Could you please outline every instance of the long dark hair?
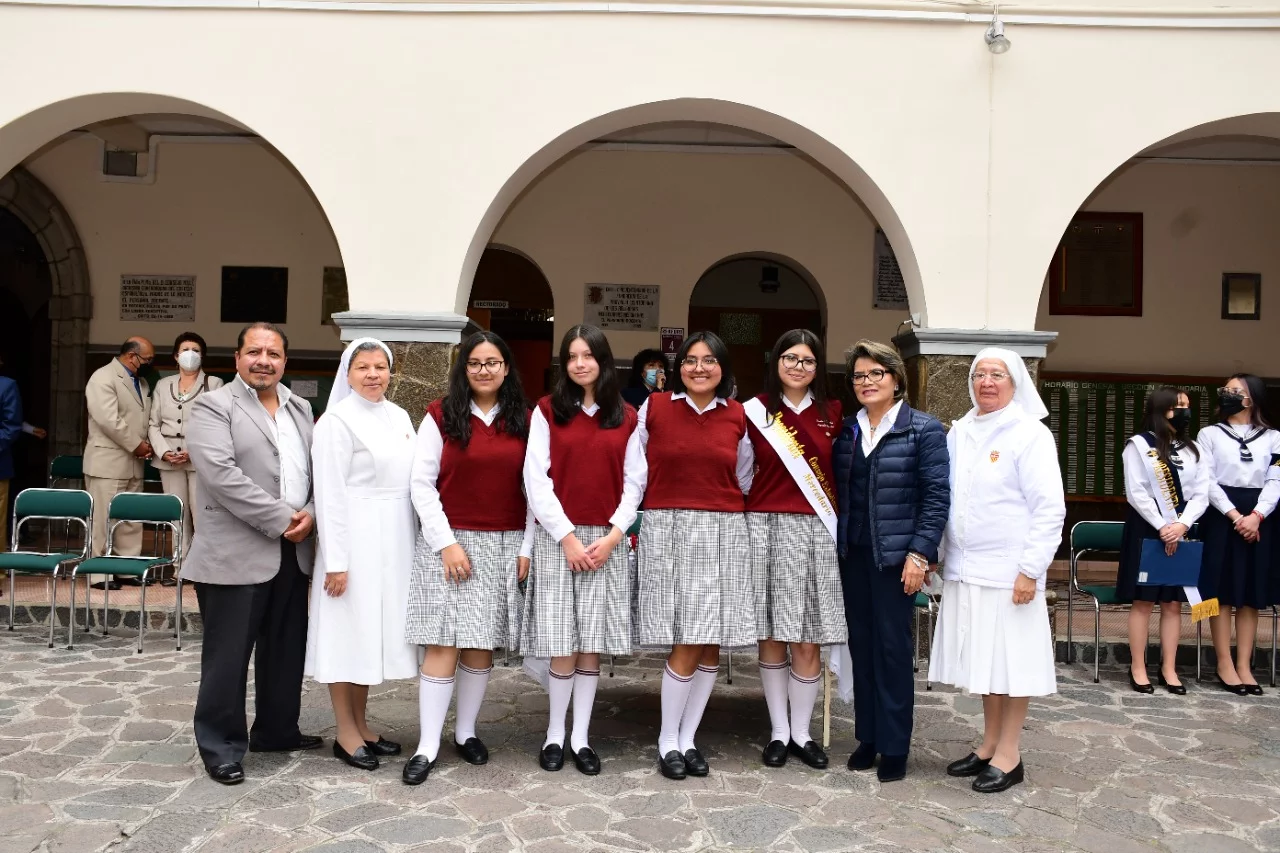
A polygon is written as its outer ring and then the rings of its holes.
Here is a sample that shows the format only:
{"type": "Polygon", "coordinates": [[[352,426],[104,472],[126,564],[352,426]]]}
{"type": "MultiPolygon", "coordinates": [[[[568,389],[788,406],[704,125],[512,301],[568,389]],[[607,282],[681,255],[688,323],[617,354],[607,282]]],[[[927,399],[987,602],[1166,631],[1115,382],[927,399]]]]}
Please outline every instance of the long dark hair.
{"type": "Polygon", "coordinates": [[[808,329],[794,329],[784,333],[778,340],[771,352],[766,371],[764,390],[769,421],[778,416],[782,408],[783,387],[779,372],[779,365],[782,354],[796,345],[804,345],[810,349],[817,363],[809,390],[816,405],[824,418],[829,415],[828,404],[829,395],[824,348],[818,336],[808,329]]]}
{"type": "Polygon", "coordinates": [[[692,346],[698,343],[704,343],[710,350],[712,356],[716,358],[722,370],[722,378],[715,390],[715,395],[726,400],[730,398],[734,385],[734,380],[729,352],[723,340],[713,332],[700,330],[685,339],[676,356],[675,375],[667,387],[674,393],[688,393],[683,383],[682,364],[692,346]]]}
{"type": "Polygon", "coordinates": [[[580,338],[587,346],[598,365],[599,372],[594,389],[594,399],[599,408],[599,426],[604,429],[618,428],[623,423],[623,401],[613,355],[607,339],[600,329],[592,325],[580,324],[569,329],[563,337],[559,354],[559,365],[551,401],[555,422],[559,425],[567,424],[579,413],[584,397],[584,389],[572,380],[568,372],[571,344],[580,338]]]}
{"type": "Polygon", "coordinates": [[[1164,386],[1155,391],[1147,397],[1141,428],[1144,432],[1150,432],[1155,436],[1157,455],[1166,465],[1170,464],[1170,456],[1175,442],[1183,443],[1199,461],[1200,455],[1197,446],[1187,438],[1187,425],[1177,431],[1166,415],[1170,409],[1176,408],[1179,397],[1189,395],[1181,389],[1173,386],[1164,386]]]}
{"type": "Polygon", "coordinates": [[[472,392],[466,371],[466,363],[474,349],[482,343],[489,343],[497,348],[508,369],[508,373],[498,390],[497,401],[500,407],[497,422],[501,430],[517,438],[527,438],[529,416],[519,375],[510,349],[503,339],[490,331],[478,331],[460,345],[455,361],[450,371],[448,391],[442,402],[443,434],[457,442],[464,448],[468,447],[471,434],[471,414],[472,392]]]}
{"type": "MultiPolygon", "coordinates": [[[[1271,425],[1263,412],[1266,400],[1265,384],[1258,376],[1246,373],[1236,373],[1228,377],[1228,381],[1233,379],[1239,380],[1246,386],[1251,403],[1249,409],[1251,426],[1268,429],[1271,425]]],[[[1219,422],[1224,422],[1228,419],[1219,408],[1218,417],[1219,422]]]]}
{"type": "Polygon", "coordinates": [[[628,381],[628,387],[635,388],[645,387],[644,374],[646,365],[656,361],[666,367],[666,357],[660,350],[650,348],[641,350],[634,356],[628,381]]]}

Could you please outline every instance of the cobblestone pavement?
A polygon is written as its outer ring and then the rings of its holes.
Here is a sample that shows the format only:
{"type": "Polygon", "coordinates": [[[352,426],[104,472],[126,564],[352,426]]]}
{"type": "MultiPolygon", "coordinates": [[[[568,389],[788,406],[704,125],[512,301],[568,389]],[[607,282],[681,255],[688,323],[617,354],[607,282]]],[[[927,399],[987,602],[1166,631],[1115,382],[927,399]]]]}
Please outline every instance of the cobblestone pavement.
{"type": "MultiPolygon", "coordinates": [[[[536,765],[548,703],[540,688],[516,668],[496,668],[479,730],[493,754],[487,767],[470,767],[447,751],[427,784],[413,789],[400,784],[401,757],[370,774],[342,766],[326,749],[304,754],[247,756],[245,784],[228,788],[206,779],[196,758],[190,722],[199,669],[198,643],[180,652],[154,633],[146,654],[134,654],[127,636],[85,638],[75,651],[47,648],[33,625],[0,638],[0,853],[36,851],[376,851],[553,851],[766,849],[782,851],[913,850],[1134,853],[1280,850],[1280,694],[1240,698],[1203,687],[1184,697],[1133,694],[1116,671],[1094,686],[1081,667],[1060,669],[1060,695],[1033,703],[1025,742],[1027,782],[1004,794],[981,796],[943,773],[945,763],[969,751],[979,702],[942,689],[918,691],[915,741],[907,781],[885,785],[843,767],[852,739],[851,709],[835,702],[832,726],[833,770],[817,773],[793,761],[774,771],[758,764],[768,723],[750,655],[738,655],[734,686],[718,685],[698,741],[713,766],[710,777],[675,782],[659,777],[654,763],[660,660],[634,659],[602,681],[591,739],[605,763],[600,777],[583,777],[570,766],[553,775],[536,765]]],[[[413,748],[417,738],[416,683],[376,687],[370,709],[375,728],[413,748]]],[[[332,734],[326,692],[309,684],[304,697],[303,731],[332,734]]]]}

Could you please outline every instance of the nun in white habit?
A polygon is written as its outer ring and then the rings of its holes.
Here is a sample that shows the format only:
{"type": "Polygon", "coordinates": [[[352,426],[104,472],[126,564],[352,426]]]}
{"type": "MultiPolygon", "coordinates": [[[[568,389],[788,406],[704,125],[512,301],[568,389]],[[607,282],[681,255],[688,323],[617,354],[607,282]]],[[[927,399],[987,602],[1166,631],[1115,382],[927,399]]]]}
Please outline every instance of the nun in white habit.
{"type": "Polygon", "coordinates": [[[970,368],[970,394],[975,408],[955,423],[948,436],[951,474],[951,509],[941,551],[944,585],[928,678],[983,696],[984,737],[980,747],[946,768],[951,776],[975,776],[973,789],[984,793],[1001,791],[1024,780],[1019,741],[1030,698],[1057,692],[1052,640],[1044,596],[1046,574],[1060,543],[1065,516],[1065,498],[1054,439],[1042,420],[1048,414],[1020,356],[1006,349],[986,348],[978,354],[970,368]]]}
{"type": "Polygon", "coordinates": [[[417,648],[405,641],[405,615],[417,522],[408,487],[417,438],[407,412],[385,398],[392,360],[389,348],[378,340],[363,338],[350,343],[343,355],[326,410],[316,426],[312,448],[313,476],[319,546],[312,586],[305,672],[317,681],[329,685],[337,726],[333,754],[352,766],[368,770],[378,767],[378,755],[398,755],[401,747],[370,731],[365,714],[369,687],[388,679],[412,679],[418,674],[417,648]]]}

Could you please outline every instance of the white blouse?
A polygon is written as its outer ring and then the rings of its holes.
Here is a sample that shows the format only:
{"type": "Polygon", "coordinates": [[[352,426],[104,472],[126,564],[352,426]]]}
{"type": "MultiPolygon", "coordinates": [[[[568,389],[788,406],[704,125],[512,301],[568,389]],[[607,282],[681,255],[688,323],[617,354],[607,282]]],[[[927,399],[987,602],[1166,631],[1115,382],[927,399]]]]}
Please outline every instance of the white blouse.
{"type": "MultiPolygon", "coordinates": [[[[575,530],[563,509],[549,472],[551,462],[550,427],[540,408],[535,408],[531,417],[528,444],[524,466],[524,482],[530,508],[538,522],[543,526],[554,541],[559,542],[575,530]]],[[[636,510],[634,506],[627,510],[627,501],[625,495],[611,517],[609,523],[625,533],[635,520],[636,510]]],[[[595,418],[599,411],[598,403],[580,408],[582,415],[595,418]]],[[[628,474],[626,464],[636,464],[629,453],[624,462],[624,489],[628,474]]]]}
{"type": "Polygon", "coordinates": [[[864,456],[870,457],[875,448],[890,430],[896,421],[904,401],[897,401],[886,413],[873,431],[871,427],[869,416],[865,407],[861,408],[857,413],[856,417],[861,433],[861,445],[864,456]]]}
{"type": "MultiPolygon", "coordinates": [[[[418,447],[414,459],[411,486],[412,501],[420,519],[422,533],[429,547],[437,552],[458,543],[442,505],[437,487],[444,444],[444,439],[433,417],[425,416],[422,421],[418,434],[418,447]]],[[[526,518],[525,534],[519,553],[520,557],[531,557],[534,527],[534,513],[530,505],[526,518]]],[[[499,413],[501,407],[495,404],[488,413],[483,412],[473,400],[470,411],[487,426],[491,426],[499,413]]]]}
{"type": "MultiPolygon", "coordinates": [[[[1122,453],[1126,498],[1129,503],[1149,525],[1158,530],[1167,523],[1160,511],[1153,485],[1147,468],[1148,464],[1146,457],[1149,447],[1140,436],[1129,438],[1122,453]]],[[[1185,503],[1178,521],[1189,528],[1198,521],[1208,507],[1210,484],[1208,458],[1202,451],[1199,461],[1187,445],[1178,445],[1174,450],[1182,465],[1177,471],[1185,503]]]]}
{"type": "Polygon", "coordinates": [[[1272,513],[1280,499],[1280,470],[1271,465],[1273,454],[1280,454],[1280,432],[1271,428],[1248,445],[1253,457],[1251,463],[1240,460],[1240,443],[1224,432],[1222,427],[1232,430],[1235,435],[1245,438],[1254,431],[1252,426],[1234,429],[1230,424],[1207,426],[1196,435],[1196,442],[1201,450],[1208,473],[1209,482],[1208,493],[1210,505],[1224,515],[1236,508],[1221,487],[1252,488],[1262,490],[1255,510],[1265,517],[1272,513]]]}

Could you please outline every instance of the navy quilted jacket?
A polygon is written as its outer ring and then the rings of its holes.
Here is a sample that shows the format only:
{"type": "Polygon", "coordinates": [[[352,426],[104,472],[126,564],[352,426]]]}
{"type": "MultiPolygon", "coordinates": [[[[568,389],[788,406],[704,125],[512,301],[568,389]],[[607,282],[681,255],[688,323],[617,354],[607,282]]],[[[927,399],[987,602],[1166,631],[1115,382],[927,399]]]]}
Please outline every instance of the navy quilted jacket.
{"type": "Polygon", "coordinates": [[[833,450],[833,460],[838,489],[839,514],[838,529],[838,550],[841,557],[846,557],[850,538],[851,521],[868,523],[877,566],[901,568],[909,551],[917,552],[932,562],[938,559],[938,548],[947,520],[950,506],[949,459],[944,428],[938,420],[927,414],[914,410],[904,403],[890,431],[882,438],[869,458],[869,482],[860,484],[861,488],[869,488],[868,519],[852,519],[854,489],[860,485],[852,482],[853,458],[861,433],[855,416],[846,418],[833,450]]]}

